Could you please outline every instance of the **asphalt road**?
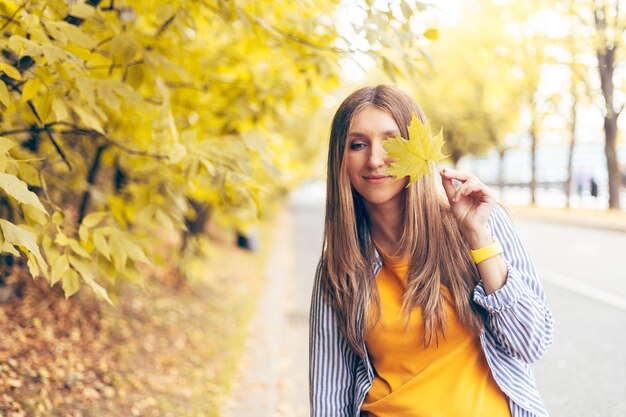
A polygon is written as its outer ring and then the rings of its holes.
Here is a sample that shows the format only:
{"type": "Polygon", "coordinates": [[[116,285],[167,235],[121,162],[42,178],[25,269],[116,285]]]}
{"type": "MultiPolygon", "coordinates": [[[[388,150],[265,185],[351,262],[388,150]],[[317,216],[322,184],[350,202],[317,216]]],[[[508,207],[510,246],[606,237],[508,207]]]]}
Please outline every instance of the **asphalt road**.
{"type": "MultiPolygon", "coordinates": [[[[626,233],[621,233],[532,221],[518,220],[516,226],[538,269],[556,322],[555,339],[550,351],[533,366],[538,386],[552,417],[626,417],[626,233]]],[[[320,252],[323,226],[323,204],[316,188],[300,190],[291,200],[291,247],[294,258],[293,267],[285,289],[286,303],[284,308],[285,322],[281,351],[276,416],[304,417],[308,415],[308,387],[307,376],[308,334],[307,321],[312,281],[320,252]]]]}
{"type": "Polygon", "coordinates": [[[540,391],[552,417],[626,417],[626,233],[622,233],[539,222],[519,221],[516,226],[532,257],[543,281],[549,304],[555,317],[555,336],[553,345],[546,355],[533,366],[540,391]]]}

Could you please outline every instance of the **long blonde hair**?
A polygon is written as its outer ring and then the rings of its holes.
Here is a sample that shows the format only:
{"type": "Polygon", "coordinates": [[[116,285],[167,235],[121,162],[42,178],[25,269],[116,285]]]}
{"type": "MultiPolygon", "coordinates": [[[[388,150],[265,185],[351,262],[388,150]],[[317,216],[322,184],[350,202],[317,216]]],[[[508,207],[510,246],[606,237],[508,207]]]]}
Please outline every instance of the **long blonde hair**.
{"type": "MultiPolygon", "coordinates": [[[[362,197],[352,188],[346,170],[344,157],[347,133],[354,115],[369,105],[384,110],[395,120],[403,137],[408,138],[407,128],[413,113],[424,123],[426,119],[422,111],[412,98],[394,87],[380,85],[360,89],[348,96],[339,107],[332,121],[327,172],[327,191],[323,248],[317,271],[323,289],[326,302],[332,307],[340,329],[352,349],[360,355],[364,355],[364,335],[376,322],[364,317],[379,317],[380,305],[374,274],[376,256],[370,233],[370,222],[362,197]]],[[[404,190],[403,232],[400,241],[400,253],[409,257],[408,281],[403,300],[403,312],[407,323],[413,310],[418,307],[422,309],[425,347],[438,340],[438,335],[444,331],[446,315],[439,284],[448,287],[461,322],[474,333],[478,333],[483,325],[481,312],[472,300],[473,288],[479,280],[478,272],[468,255],[468,247],[461,235],[446,198],[437,188],[434,175],[426,175],[404,190]]],[[[430,170],[435,173],[433,165],[430,170]]]]}

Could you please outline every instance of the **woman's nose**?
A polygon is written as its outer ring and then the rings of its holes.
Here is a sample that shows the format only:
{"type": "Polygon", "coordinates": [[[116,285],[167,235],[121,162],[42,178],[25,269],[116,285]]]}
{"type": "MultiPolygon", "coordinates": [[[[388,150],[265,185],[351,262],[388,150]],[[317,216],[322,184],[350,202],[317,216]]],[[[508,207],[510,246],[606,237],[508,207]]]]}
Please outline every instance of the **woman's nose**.
{"type": "Polygon", "coordinates": [[[370,153],[368,163],[371,168],[375,168],[377,167],[384,166],[386,161],[386,152],[382,144],[382,141],[372,144],[370,153]]]}

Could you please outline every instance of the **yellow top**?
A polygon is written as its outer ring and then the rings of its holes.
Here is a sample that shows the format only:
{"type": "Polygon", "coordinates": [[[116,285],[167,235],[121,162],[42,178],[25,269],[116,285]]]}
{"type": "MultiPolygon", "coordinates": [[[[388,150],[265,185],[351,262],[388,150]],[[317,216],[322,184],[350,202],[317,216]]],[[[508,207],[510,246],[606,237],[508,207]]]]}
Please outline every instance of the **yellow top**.
{"type": "Polygon", "coordinates": [[[413,311],[408,331],[402,316],[401,301],[407,279],[408,259],[386,255],[377,245],[383,259],[383,266],[376,279],[381,303],[381,318],[371,332],[366,335],[366,346],[376,372],[373,383],[362,406],[366,416],[389,417],[511,417],[507,399],[493,378],[489,368],[478,336],[473,336],[461,323],[452,305],[451,298],[447,288],[442,285],[447,319],[444,337],[439,336],[439,343],[424,348],[421,310],[417,308],[413,311]]]}

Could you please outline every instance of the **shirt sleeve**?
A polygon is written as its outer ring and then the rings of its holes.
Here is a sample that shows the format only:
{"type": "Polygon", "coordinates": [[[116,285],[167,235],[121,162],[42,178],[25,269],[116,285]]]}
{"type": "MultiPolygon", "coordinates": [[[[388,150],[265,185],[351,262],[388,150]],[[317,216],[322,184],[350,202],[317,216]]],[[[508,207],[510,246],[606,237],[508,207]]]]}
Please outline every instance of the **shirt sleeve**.
{"type": "Polygon", "coordinates": [[[340,331],[331,307],[324,301],[319,275],[314,282],[310,313],[309,344],[309,375],[310,413],[311,417],[352,417],[356,363],[357,356],[349,346],[340,331]]]}
{"type": "Polygon", "coordinates": [[[510,355],[527,363],[532,363],[541,357],[551,345],[553,336],[553,316],[547,305],[546,298],[533,264],[526,250],[508,217],[501,207],[496,204],[489,220],[489,228],[492,234],[503,246],[503,257],[507,266],[507,279],[503,287],[487,296],[482,281],[474,289],[474,300],[487,311],[486,327],[494,335],[500,347],[510,355]]]}

